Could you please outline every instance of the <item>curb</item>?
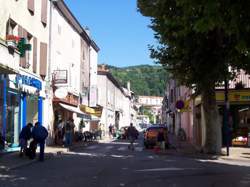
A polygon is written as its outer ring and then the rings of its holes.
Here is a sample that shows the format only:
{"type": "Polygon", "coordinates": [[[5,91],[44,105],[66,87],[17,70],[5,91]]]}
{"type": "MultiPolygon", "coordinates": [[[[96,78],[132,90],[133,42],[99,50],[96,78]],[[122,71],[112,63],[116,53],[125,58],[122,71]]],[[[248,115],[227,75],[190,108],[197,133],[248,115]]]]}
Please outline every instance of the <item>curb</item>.
{"type": "Polygon", "coordinates": [[[246,159],[236,158],[231,158],[223,157],[219,157],[219,159],[223,160],[234,161],[247,162],[249,162],[250,160],[250,159],[246,159]]]}

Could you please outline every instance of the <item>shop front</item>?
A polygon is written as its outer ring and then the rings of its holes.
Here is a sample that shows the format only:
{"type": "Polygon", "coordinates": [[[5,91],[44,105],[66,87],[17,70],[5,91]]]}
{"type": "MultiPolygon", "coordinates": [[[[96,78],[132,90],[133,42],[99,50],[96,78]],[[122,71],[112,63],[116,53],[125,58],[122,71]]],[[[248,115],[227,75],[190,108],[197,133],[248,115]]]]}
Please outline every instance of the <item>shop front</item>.
{"type": "MultiPolygon", "coordinates": [[[[62,91],[66,93],[67,94],[55,94],[53,100],[54,120],[54,129],[53,127],[54,132],[53,133],[55,138],[55,144],[60,144],[58,143],[62,141],[60,140],[58,140],[57,131],[58,133],[58,126],[61,120],[62,121],[64,125],[67,121],[67,120],[72,119],[74,120],[75,128],[74,130],[76,131],[80,131],[82,127],[81,128],[82,121],[89,120],[90,118],[91,117],[87,114],[81,111],[79,107],[78,106],[79,98],[78,96],[68,92],[67,93],[66,88],[62,88],[66,91],[62,91]]],[[[57,93],[59,92],[54,92],[57,93]]]]}
{"type": "MultiPolygon", "coordinates": [[[[230,107],[228,119],[229,133],[227,133],[227,126],[226,128],[224,124],[222,127],[222,138],[223,136],[222,142],[225,147],[226,143],[226,137],[229,136],[231,146],[248,146],[248,135],[250,132],[250,89],[245,89],[241,90],[229,90],[228,99],[229,97],[230,107]]],[[[224,116],[223,118],[224,110],[224,92],[221,90],[216,92],[216,98],[221,116],[223,123],[224,121],[224,116]]]]}
{"type": "Polygon", "coordinates": [[[99,106],[93,107],[89,107],[85,105],[80,105],[80,110],[85,113],[89,115],[91,117],[85,121],[89,123],[89,128],[85,130],[92,131],[100,130],[101,128],[99,123],[100,121],[100,117],[101,119],[103,107],[98,105],[99,106]]]}
{"type": "Polygon", "coordinates": [[[0,92],[0,101],[1,123],[0,128],[1,126],[2,145],[1,147],[8,151],[11,151],[19,146],[19,134],[22,128],[29,122],[34,123],[38,121],[42,123],[42,118],[43,99],[40,95],[42,92],[42,81],[37,77],[31,74],[24,72],[20,71],[20,74],[14,75],[2,76],[0,82],[1,91],[0,92]]]}

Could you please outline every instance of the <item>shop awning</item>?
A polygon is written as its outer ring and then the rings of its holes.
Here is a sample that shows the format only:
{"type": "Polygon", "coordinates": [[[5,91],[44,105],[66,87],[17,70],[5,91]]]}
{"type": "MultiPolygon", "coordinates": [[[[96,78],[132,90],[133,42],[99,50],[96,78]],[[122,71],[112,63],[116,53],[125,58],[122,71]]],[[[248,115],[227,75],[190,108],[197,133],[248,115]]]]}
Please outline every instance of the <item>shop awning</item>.
{"type": "Polygon", "coordinates": [[[97,117],[101,117],[102,113],[102,109],[104,109],[100,106],[96,107],[97,108],[92,108],[85,105],[80,105],[80,109],[81,111],[90,115],[96,116],[97,117]]]}
{"type": "Polygon", "coordinates": [[[78,117],[86,119],[91,119],[91,116],[83,112],[77,107],[71,106],[66,104],[60,103],[59,104],[60,106],[67,110],[77,114],[78,117]]]}

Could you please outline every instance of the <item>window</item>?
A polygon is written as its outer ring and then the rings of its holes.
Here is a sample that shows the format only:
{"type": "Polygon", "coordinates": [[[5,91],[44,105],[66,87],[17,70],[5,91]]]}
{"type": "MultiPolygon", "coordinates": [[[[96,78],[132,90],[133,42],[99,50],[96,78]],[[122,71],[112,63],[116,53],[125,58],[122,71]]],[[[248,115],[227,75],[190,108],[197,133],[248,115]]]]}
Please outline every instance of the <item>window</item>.
{"type": "Polygon", "coordinates": [[[42,42],[40,44],[40,76],[44,79],[46,77],[47,69],[47,44],[42,42]]]}
{"type": "Polygon", "coordinates": [[[170,92],[170,103],[173,103],[174,97],[173,99],[174,92],[173,94],[173,89],[171,89],[170,92]]]}
{"type": "Polygon", "coordinates": [[[29,12],[33,15],[34,15],[35,7],[34,0],[28,0],[27,4],[28,2],[28,5],[27,5],[29,12]]]}
{"type": "Polygon", "coordinates": [[[41,21],[45,27],[47,24],[47,0],[41,0],[42,5],[41,6],[41,21]]]}
{"type": "Polygon", "coordinates": [[[11,19],[9,19],[6,24],[6,35],[17,35],[17,26],[16,28],[17,24],[11,19]]]}
{"type": "MultiPolygon", "coordinates": [[[[33,61],[33,48],[32,46],[30,51],[26,51],[26,58],[27,56],[26,61],[26,68],[29,69],[33,67],[31,66],[33,61]]],[[[29,45],[33,46],[33,36],[29,33],[27,33],[27,44],[31,44],[29,45]]]]}
{"type": "Polygon", "coordinates": [[[33,44],[32,48],[33,52],[33,72],[36,73],[37,71],[37,38],[35,37],[33,37],[33,44]]]}

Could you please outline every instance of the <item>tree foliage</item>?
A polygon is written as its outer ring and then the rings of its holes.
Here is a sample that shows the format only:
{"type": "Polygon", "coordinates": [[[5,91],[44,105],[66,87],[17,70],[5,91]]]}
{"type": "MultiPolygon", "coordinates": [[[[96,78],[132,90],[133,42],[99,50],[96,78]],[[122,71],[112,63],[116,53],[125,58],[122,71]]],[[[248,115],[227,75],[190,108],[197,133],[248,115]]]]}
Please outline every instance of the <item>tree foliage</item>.
{"type": "Polygon", "coordinates": [[[215,97],[215,85],[227,79],[233,79],[238,71],[242,69],[249,73],[250,71],[249,55],[250,39],[250,13],[249,9],[250,5],[250,1],[242,0],[149,0],[138,0],[138,7],[140,12],[146,16],[151,17],[151,23],[150,27],[155,31],[155,36],[159,42],[159,46],[151,46],[151,56],[156,59],[171,72],[174,78],[178,80],[180,84],[190,87],[195,87],[201,94],[203,102],[205,116],[206,130],[206,148],[210,153],[218,152],[220,148],[220,129],[215,97]],[[229,65],[233,70],[228,72],[229,65]]]}
{"type": "Polygon", "coordinates": [[[138,65],[140,66],[133,66],[121,68],[110,66],[108,68],[111,72],[114,77],[120,82],[123,87],[127,87],[127,82],[130,81],[131,85],[131,90],[137,95],[158,96],[164,96],[164,94],[167,78],[168,80],[168,75],[164,69],[160,66],[142,65],[138,65]]]}
{"type": "Polygon", "coordinates": [[[138,0],[138,6],[141,13],[152,18],[151,28],[155,31],[155,36],[158,40],[160,44],[157,48],[151,48],[152,52],[152,57],[158,59],[159,62],[167,67],[180,82],[182,84],[189,86],[195,85],[199,90],[204,89],[203,86],[212,85],[223,81],[226,76],[232,80],[235,75],[235,71],[227,72],[228,65],[235,70],[244,69],[249,72],[250,63],[249,62],[250,28],[249,24],[250,20],[250,11],[248,10],[250,6],[250,1],[240,0],[230,1],[232,0],[142,0],[138,0]]]}

